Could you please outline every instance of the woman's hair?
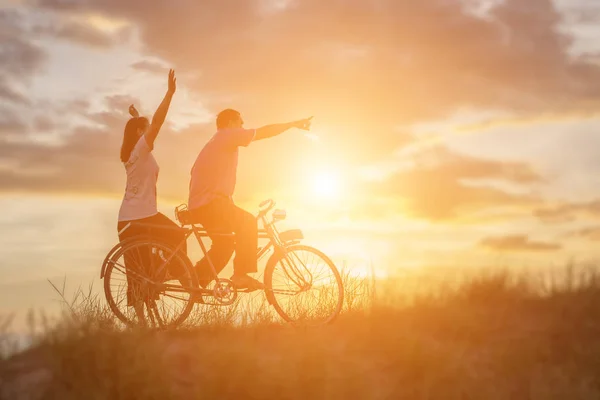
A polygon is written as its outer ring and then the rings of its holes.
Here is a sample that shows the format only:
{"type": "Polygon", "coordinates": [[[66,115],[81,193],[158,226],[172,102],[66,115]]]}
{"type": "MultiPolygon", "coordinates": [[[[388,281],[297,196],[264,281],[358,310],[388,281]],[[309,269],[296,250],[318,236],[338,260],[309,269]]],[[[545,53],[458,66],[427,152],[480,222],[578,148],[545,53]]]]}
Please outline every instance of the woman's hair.
{"type": "Polygon", "coordinates": [[[148,119],[144,117],[139,117],[137,116],[130,119],[125,126],[123,140],[120,153],[120,158],[123,163],[127,162],[129,159],[132,151],[136,144],[139,139],[138,130],[143,128],[149,124],[148,119]]]}

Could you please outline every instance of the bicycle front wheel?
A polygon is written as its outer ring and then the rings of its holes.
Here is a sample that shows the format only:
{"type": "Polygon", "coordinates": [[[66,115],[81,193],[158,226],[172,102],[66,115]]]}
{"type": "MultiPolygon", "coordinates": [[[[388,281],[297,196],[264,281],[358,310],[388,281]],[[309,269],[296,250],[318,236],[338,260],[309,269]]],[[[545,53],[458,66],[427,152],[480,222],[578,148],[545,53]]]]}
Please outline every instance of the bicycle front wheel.
{"type": "Polygon", "coordinates": [[[326,324],[332,322],[342,310],[344,293],[342,280],[337,269],[331,260],[322,252],[314,248],[303,245],[288,246],[284,251],[275,253],[269,260],[265,269],[265,289],[267,298],[281,317],[288,322],[302,324],[326,324]]]}
{"type": "Polygon", "coordinates": [[[164,328],[177,326],[185,320],[194,306],[194,299],[189,290],[197,287],[197,280],[188,257],[180,252],[175,253],[171,247],[155,241],[142,239],[124,242],[119,250],[114,253],[107,263],[104,278],[104,291],[109,306],[116,316],[128,326],[143,325],[164,328]]]}

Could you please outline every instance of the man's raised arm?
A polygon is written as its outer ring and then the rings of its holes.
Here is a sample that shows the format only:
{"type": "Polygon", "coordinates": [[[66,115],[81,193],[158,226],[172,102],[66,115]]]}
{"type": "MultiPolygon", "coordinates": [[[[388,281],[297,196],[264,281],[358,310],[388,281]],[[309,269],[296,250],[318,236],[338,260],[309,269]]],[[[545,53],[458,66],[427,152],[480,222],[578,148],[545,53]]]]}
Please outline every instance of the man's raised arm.
{"type": "Polygon", "coordinates": [[[272,137],[276,136],[284,132],[289,129],[294,127],[299,129],[308,130],[310,129],[310,124],[312,117],[300,120],[286,123],[274,124],[264,126],[260,128],[256,129],[256,133],[253,140],[255,141],[272,137]]]}

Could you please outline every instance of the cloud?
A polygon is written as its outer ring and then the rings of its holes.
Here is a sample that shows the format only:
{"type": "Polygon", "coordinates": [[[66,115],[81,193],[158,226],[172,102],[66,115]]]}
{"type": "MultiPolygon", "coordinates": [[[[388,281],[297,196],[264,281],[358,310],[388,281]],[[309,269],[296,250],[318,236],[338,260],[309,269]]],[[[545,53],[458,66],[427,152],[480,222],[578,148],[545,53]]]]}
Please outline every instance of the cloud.
{"type": "Polygon", "coordinates": [[[44,115],[39,115],[34,118],[33,123],[33,129],[37,132],[45,132],[49,131],[53,129],[57,126],[56,122],[50,116],[44,115]]]}
{"type": "Polygon", "coordinates": [[[0,161],[13,166],[9,169],[0,169],[0,188],[5,191],[60,192],[101,193],[118,193],[120,181],[119,177],[123,172],[119,170],[118,155],[118,139],[116,135],[111,135],[108,129],[78,128],[62,146],[49,146],[42,143],[30,141],[18,142],[3,141],[0,153],[0,161]],[[114,160],[112,163],[110,155],[113,155],[114,160]]]}
{"type": "Polygon", "coordinates": [[[583,216],[596,218],[600,217],[600,200],[594,200],[586,202],[566,202],[558,205],[542,207],[535,209],[533,215],[545,222],[551,223],[554,222],[566,222],[575,220],[579,216],[583,216]]]}
{"type": "Polygon", "coordinates": [[[438,221],[456,220],[481,211],[496,208],[515,208],[531,207],[540,203],[540,198],[532,194],[514,194],[486,184],[474,185],[473,182],[480,180],[487,181],[491,180],[504,182],[513,185],[528,185],[540,182],[544,179],[526,163],[516,162],[506,162],[464,155],[454,152],[443,146],[439,145],[434,147],[424,149],[407,160],[412,165],[399,171],[384,181],[370,185],[368,192],[394,200],[398,203],[404,203],[405,211],[415,217],[438,221]]]}
{"type": "Polygon", "coordinates": [[[37,34],[44,35],[61,39],[67,40],[93,48],[106,49],[116,44],[118,39],[118,35],[107,33],[88,24],[77,22],[67,22],[54,21],[44,26],[38,26],[35,30],[37,34]]]}
{"type": "Polygon", "coordinates": [[[497,160],[493,160],[461,154],[453,151],[442,145],[441,144],[416,154],[414,158],[415,165],[425,167],[434,168],[447,175],[460,179],[468,178],[469,179],[498,179],[519,184],[524,184],[540,182],[542,178],[531,166],[526,163],[520,162],[505,162],[497,160]]]}
{"type": "Polygon", "coordinates": [[[195,88],[244,96],[246,102],[260,98],[258,110],[266,105],[282,110],[288,102],[311,102],[331,112],[334,104],[350,112],[364,109],[365,103],[379,114],[404,120],[437,116],[458,105],[471,104],[537,110],[569,107],[569,101],[597,98],[600,87],[594,80],[599,75],[597,67],[567,57],[572,38],[558,30],[562,19],[550,0],[506,0],[490,10],[486,20],[465,11],[461,2],[442,2],[431,0],[413,3],[408,7],[398,1],[298,1],[268,13],[263,13],[260,1],[234,0],[206,2],[187,2],[171,8],[167,3],[125,2],[93,0],[83,3],[67,1],[37,1],[38,6],[58,10],[103,12],[112,17],[130,19],[140,28],[142,40],[150,51],[186,70],[199,70],[203,73],[195,88]]]}
{"type": "Polygon", "coordinates": [[[162,75],[168,71],[168,68],[163,65],[163,64],[156,62],[146,60],[142,60],[132,64],[131,67],[136,70],[153,73],[162,75]]]}
{"type": "Polygon", "coordinates": [[[26,28],[24,19],[22,15],[14,10],[10,9],[4,9],[0,11],[0,42],[3,44],[0,47],[0,75],[4,87],[3,92],[11,92],[13,89],[7,89],[8,79],[21,79],[28,78],[35,73],[39,72],[46,58],[46,54],[40,46],[33,43],[30,33],[26,28]]]}
{"type": "Polygon", "coordinates": [[[538,252],[547,252],[560,250],[562,247],[560,244],[556,243],[532,240],[525,235],[511,235],[505,236],[488,237],[481,240],[479,246],[487,249],[499,251],[515,251],[538,252]]]}
{"type": "Polygon", "coordinates": [[[573,231],[568,234],[568,236],[574,237],[583,238],[593,241],[600,241],[600,226],[590,226],[592,227],[587,227],[579,230],[573,231]]]}
{"type": "Polygon", "coordinates": [[[26,133],[27,129],[27,125],[22,119],[18,117],[14,114],[5,110],[0,109],[0,135],[18,135],[26,133]]]}
{"type": "Polygon", "coordinates": [[[475,123],[461,125],[457,125],[452,129],[458,134],[481,133],[486,131],[490,131],[494,129],[503,128],[508,128],[535,127],[541,124],[547,124],[577,122],[588,119],[598,118],[600,111],[591,109],[581,111],[573,110],[562,113],[551,113],[545,114],[541,113],[536,115],[515,115],[511,117],[503,118],[490,118],[484,121],[475,123]]]}
{"type": "Polygon", "coordinates": [[[15,85],[10,84],[8,79],[4,78],[0,78],[0,98],[4,99],[13,104],[24,105],[26,106],[31,104],[31,101],[22,93],[18,91],[13,87],[15,85]]]}
{"type": "MultiPolygon", "coordinates": [[[[90,111],[88,102],[84,100],[74,100],[66,103],[48,104],[44,113],[34,116],[27,121],[17,115],[9,114],[3,116],[0,112],[0,192],[46,192],[59,193],[64,192],[109,195],[121,195],[125,184],[125,175],[123,167],[119,160],[119,154],[124,126],[129,118],[128,107],[130,103],[139,104],[139,98],[121,95],[111,95],[104,98],[104,111],[90,111]],[[39,133],[59,127],[66,133],[59,142],[51,145],[29,136],[32,132],[39,133]],[[84,122],[69,128],[57,117],[66,112],[84,122]]],[[[160,196],[184,200],[187,196],[187,187],[190,167],[197,152],[211,131],[205,125],[193,125],[175,134],[168,120],[161,130],[154,153],[161,166],[161,174],[159,180],[160,196]]]]}

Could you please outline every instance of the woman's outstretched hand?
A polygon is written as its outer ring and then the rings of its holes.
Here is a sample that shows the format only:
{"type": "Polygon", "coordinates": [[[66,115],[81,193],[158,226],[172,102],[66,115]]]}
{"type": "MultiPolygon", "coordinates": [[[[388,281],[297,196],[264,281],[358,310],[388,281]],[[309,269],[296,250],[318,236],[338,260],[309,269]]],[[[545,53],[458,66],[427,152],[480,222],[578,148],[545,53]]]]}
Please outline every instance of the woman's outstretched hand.
{"type": "Polygon", "coordinates": [[[172,95],[173,94],[175,93],[176,89],[176,82],[175,73],[173,69],[170,69],[168,79],[168,93],[172,95]]]}

